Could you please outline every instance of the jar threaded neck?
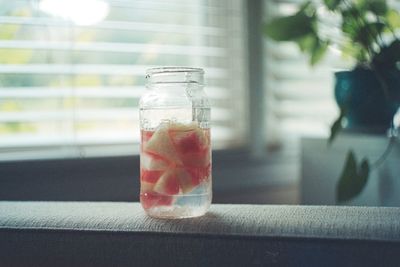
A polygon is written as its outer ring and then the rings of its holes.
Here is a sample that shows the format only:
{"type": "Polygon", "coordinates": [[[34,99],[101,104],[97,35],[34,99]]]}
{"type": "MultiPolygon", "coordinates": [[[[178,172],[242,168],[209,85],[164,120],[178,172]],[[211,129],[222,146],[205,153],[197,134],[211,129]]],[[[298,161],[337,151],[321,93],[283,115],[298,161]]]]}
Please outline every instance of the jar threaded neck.
{"type": "Polygon", "coordinates": [[[182,67],[159,67],[157,68],[151,68],[146,71],[146,76],[147,84],[156,84],[177,83],[195,83],[200,85],[204,85],[204,70],[200,68],[182,67]]]}

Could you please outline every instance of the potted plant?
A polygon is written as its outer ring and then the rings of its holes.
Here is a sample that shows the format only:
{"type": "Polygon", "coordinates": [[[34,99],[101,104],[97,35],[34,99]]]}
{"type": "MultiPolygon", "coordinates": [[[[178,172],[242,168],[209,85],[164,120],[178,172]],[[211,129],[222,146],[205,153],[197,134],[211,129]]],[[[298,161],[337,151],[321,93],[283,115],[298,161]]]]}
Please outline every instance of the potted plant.
{"type": "MultiPolygon", "coordinates": [[[[342,129],[365,132],[384,133],[392,126],[393,117],[400,105],[400,40],[396,33],[400,26],[400,18],[399,11],[391,8],[385,0],[324,0],[318,5],[310,1],[301,5],[294,15],[275,18],[267,22],[264,29],[267,36],[276,41],[291,41],[297,43],[301,51],[307,54],[311,65],[317,64],[323,57],[329,46],[334,45],[339,48],[344,55],[354,58],[356,63],[352,70],[335,72],[335,98],[340,110],[340,116],[332,123],[331,134],[328,141],[329,145],[342,129]],[[321,33],[320,28],[324,23],[324,16],[335,16],[341,33],[339,37],[321,33]]],[[[367,158],[358,163],[353,152],[349,150],[337,188],[337,200],[341,202],[349,200],[361,192],[367,181],[370,171],[380,165],[389,153],[395,139],[395,135],[391,135],[388,147],[377,162],[370,163],[367,158]]]]}

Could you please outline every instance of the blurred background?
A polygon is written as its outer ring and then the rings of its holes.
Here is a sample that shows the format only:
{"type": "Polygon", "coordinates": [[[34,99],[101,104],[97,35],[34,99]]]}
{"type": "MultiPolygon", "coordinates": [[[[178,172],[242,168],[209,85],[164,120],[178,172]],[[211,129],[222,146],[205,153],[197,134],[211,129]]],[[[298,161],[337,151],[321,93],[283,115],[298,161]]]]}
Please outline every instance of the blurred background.
{"type": "Polygon", "coordinates": [[[267,39],[263,33],[263,23],[274,16],[292,14],[300,1],[290,0],[249,1],[241,0],[155,0],[151,1],[135,0],[18,0],[12,1],[0,0],[0,199],[131,201],[138,199],[138,144],[139,140],[138,101],[145,88],[145,69],[155,66],[194,66],[204,68],[206,73],[206,91],[212,103],[212,120],[214,203],[260,203],[301,204],[301,138],[316,138],[324,141],[328,136],[331,123],[339,113],[333,98],[333,71],[347,68],[353,63],[342,58],[340,52],[331,47],[323,62],[315,67],[310,67],[306,58],[293,43],[275,42],[267,39]]]}

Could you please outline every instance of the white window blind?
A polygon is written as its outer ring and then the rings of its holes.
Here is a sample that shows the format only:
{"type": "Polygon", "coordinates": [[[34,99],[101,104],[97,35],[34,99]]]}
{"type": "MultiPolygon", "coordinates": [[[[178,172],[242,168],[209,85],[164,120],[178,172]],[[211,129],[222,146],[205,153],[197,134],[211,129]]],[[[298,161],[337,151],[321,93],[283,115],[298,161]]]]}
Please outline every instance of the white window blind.
{"type": "MultiPolygon", "coordinates": [[[[334,46],[330,47],[323,61],[311,68],[307,58],[293,42],[276,42],[266,38],[265,46],[266,54],[266,78],[267,108],[268,112],[267,119],[267,138],[270,145],[297,142],[299,136],[328,136],[331,125],[339,113],[334,98],[334,72],[351,68],[352,64],[348,59],[344,59],[339,51],[334,46]]],[[[300,0],[272,0],[266,2],[266,20],[276,16],[293,14],[304,1],[300,0]]],[[[332,26],[324,29],[322,24],[320,30],[325,30],[327,35],[337,34],[332,26]]],[[[339,23],[333,19],[328,25],[339,23]]],[[[323,16],[329,20],[330,16],[323,16]]]]}
{"type": "Polygon", "coordinates": [[[138,100],[144,90],[144,75],[147,68],[155,66],[195,66],[204,68],[206,72],[206,91],[212,102],[212,135],[214,147],[224,148],[243,143],[245,127],[244,87],[244,21],[241,1],[182,0],[152,1],[126,0],[88,0],[84,1],[70,0],[56,0],[16,1],[0,0],[0,160],[39,158],[134,154],[138,152],[139,131],[138,118],[138,100]]]}

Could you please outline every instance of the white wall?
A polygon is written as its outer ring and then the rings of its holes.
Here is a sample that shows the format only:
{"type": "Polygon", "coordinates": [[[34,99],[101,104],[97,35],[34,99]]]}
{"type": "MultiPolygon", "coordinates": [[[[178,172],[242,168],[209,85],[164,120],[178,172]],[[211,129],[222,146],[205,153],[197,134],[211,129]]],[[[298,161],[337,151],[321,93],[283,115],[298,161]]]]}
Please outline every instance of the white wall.
{"type": "MultiPolygon", "coordinates": [[[[358,161],[366,156],[373,162],[382,154],[386,147],[388,140],[385,136],[381,136],[354,134],[341,134],[330,148],[327,145],[326,139],[318,138],[303,138],[301,141],[301,179],[300,183],[301,193],[301,203],[311,205],[318,204],[335,205],[335,191],[337,182],[342,170],[346,155],[349,148],[352,148],[356,154],[358,161]]],[[[360,195],[346,204],[353,205],[384,206],[400,206],[400,146],[397,142],[390,155],[382,166],[370,173],[369,179],[366,187],[360,195]]]]}

